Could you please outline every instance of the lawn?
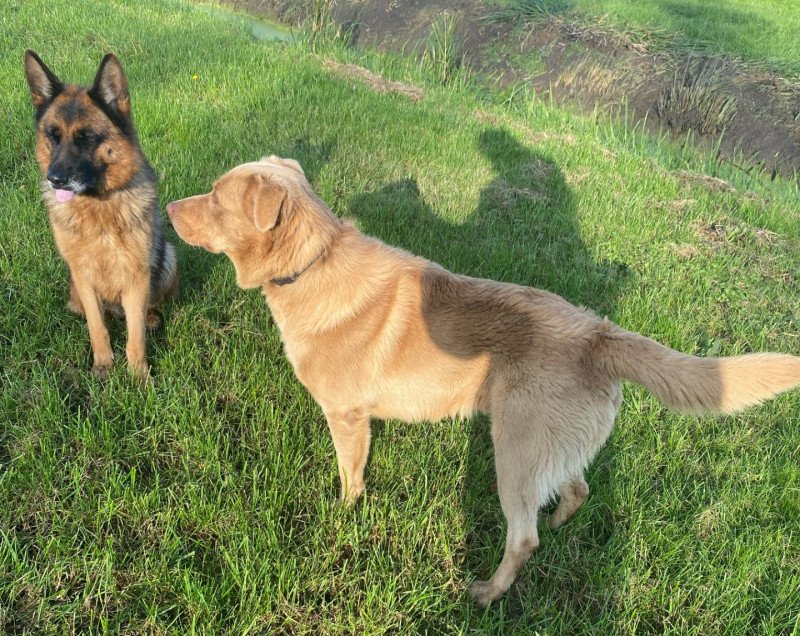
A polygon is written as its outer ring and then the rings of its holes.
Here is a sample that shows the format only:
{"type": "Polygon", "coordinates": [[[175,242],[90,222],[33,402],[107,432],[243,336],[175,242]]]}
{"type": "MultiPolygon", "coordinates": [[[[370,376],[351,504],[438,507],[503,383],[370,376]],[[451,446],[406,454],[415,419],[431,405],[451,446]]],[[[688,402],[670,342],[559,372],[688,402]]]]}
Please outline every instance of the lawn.
{"type": "Polygon", "coordinates": [[[704,178],[714,162],[649,138],[573,115],[530,95],[493,95],[464,82],[440,87],[412,62],[323,47],[255,41],[249,31],[177,0],[10,0],[0,6],[0,420],[0,630],[9,634],[546,634],[800,634],[800,392],[732,417],[698,419],[670,414],[642,389],[629,385],[617,428],[589,471],[591,497],[572,522],[557,532],[541,529],[542,544],[506,597],[485,612],[472,605],[466,583],[489,576],[501,558],[504,524],[494,487],[491,446],[485,419],[427,424],[375,423],[365,499],[349,510],[338,505],[334,450],[321,412],[294,377],[260,293],[237,290],[229,261],[176,242],[183,279],[183,297],[165,310],[165,325],[148,343],[155,385],[140,389],[124,368],[124,325],[111,323],[118,365],[106,383],[93,378],[86,326],[66,310],[67,274],[50,237],[33,154],[33,115],[22,69],[22,50],[33,47],[62,78],[89,83],[105,51],[114,49],[127,71],[141,143],[161,178],[161,203],[208,189],[215,177],[239,163],[272,153],[299,159],[316,190],[334,209],[369,232],[463,273],[547,288],[678,349],[711,356],[771,349],[800,355],[800,225],[795,184],[755,182],[742,173],[717,172],[725,182],[704,178]],[[327,58],[357,62],[422,88],[424,100],[380,92],[331,70],[327,58]]]}
{"type": "Polygon", "coordinates": [[[794,0],[508,0],[502,0],[502,4],[538,5],[560,14],[573,15],[590,22],[599,20],[623,30],[631,30],[641,33],[654,30],[661,33],[675,35],[681,47],[689,50],[719,53],[741,58],[795,77],[800,77],[800,39],[796,36],[800,31],[800,5],[794,0]]]}

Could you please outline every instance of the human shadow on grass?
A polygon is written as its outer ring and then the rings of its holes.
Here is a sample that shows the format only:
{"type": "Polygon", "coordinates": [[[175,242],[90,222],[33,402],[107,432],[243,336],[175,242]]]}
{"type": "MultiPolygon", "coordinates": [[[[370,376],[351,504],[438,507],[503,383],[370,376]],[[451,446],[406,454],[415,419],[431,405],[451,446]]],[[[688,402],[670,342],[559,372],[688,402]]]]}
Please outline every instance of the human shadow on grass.
{"type": "MultiPolygon", "coordinates": [[[[573,303],[587,306],[602,315],[611,315],[629,270],[621,263],[596,260],[581,238],[574,194],[551,156],[522,144],[502,128],[488,128],[477,139],[479,150],[490,160],[495,177],[481,191],[476,208],[463,223],[455,223],[443,217],[424,198],[413,178],[402,179],[354,199],[349,207],[363,231],[436,262],[457,273],[542,288],[560,295],[573,303]]],[[[465,424],[469,437],[466,484],[461,498],[468,530],[465,580],[486,579],[501,560],[506,528],[494,484],[494,459],[487,418],[479,415],[465,424]]],[[[523,611],[520,599],[532,595],[523,588],[536,587],[536,594],[546,594],[556,605],[564,602],[563,587],[576,584],[571,576],[555,576],[543,582],[537,570],[539,556],[535,554],[506,598],[517,606],[511,613],[523,611]]],[[[549,542],[562,542],[569,526],[552,538],[540,519],[543,547],[549,542]]],[[[377,421],[373,429],[379,453],[385,424],[377,421]]],[[[547,556],[564,559],[564,550],[557,547],[547,556]]],[[[592,594],[576,589],[576,597],[589,598],[592,594]]],[[[610,534],[610,530],[600,537],[600,547],[610,534]]],[[[596,540],[587,539],[590,548],[597,546],[596,540]]]]}

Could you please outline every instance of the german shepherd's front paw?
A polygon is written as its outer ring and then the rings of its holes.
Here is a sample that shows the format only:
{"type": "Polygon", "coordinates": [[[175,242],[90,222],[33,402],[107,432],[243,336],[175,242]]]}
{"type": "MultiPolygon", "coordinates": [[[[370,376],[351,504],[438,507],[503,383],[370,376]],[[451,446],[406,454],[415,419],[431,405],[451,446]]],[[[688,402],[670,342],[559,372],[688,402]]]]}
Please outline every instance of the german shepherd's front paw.
{"type": "Polygon", "coordinates": [[[110,374],[111,364],[95,364],[92,368],[92,374],[97,378],[104,381],[107,380],[110,374]]]}
{"type": "Polygon", "coordinates": [[[144,360],[131,366],[131,372],[136,380],[140,382],[142,386],[153,385],[153,380],[150,371],[150,367],[146,360],[144,360]]]}

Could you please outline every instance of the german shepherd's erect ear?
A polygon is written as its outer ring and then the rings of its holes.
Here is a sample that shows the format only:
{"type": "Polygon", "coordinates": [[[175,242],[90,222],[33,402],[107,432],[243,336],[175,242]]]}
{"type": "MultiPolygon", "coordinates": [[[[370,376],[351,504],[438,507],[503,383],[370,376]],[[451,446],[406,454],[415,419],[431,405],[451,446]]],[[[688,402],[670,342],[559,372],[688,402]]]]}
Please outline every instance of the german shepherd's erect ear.
{"type": "Polygon", "coordinates": [[[112,53],[107,53],[104,57],[97,72],[93,85],[88,93],[94,100],[108,107],[113,113],[126,120],[131,116],[131,104],[128,83],[118,58],[112,53]]]}
{"type": "Polygon", "coordinates": [[[252,210],[253,223],[259,232],[267,232],[277,225],[280,217],[289,213],[292,203],[288,190],[280,184],[274,181],[265,179],[263,175],[254,175],[251,179],[244,196],[244,208],[252,210]]]}
{"type": "Polygon", "coordinates": [[[29,49],[25,51],[24,60],[25,75],[30,89],[33,105],[38,109],[53,100],[63,89],[63,84],[55,74],[48,68],[34,51],[29,49]]]}

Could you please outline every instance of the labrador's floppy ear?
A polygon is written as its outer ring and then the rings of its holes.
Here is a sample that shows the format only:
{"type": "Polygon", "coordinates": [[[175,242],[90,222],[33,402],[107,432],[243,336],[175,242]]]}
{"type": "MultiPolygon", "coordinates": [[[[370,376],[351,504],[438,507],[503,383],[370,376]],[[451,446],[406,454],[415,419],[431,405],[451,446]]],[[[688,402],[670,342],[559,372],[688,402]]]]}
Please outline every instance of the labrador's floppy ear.
{"type": "Polygon", "coordinates": [[[94,99],[103,103],[123,118],[129,118],[131,111],[131,104],[128,83],[118,58],[112,53],[107,53],[102,60],[96,75],[93,85],[89,91],[89,95],[94,99]]]}
{"type": "Polygon", "coordinates": [[[55,74],[48,68],[34,51],[27,49],[24,55],[24,65],[26,78],[29,86],[33,104],[37,109],[56,97],[63,89],[63,84],[55,74]]]}
{"type": "Polygon", "coordinates": [[[262,175],[253,175],[244,196],[245,210],[250,209],[255,227],[261,232],[267,232],[277,225],[281,217],[289,213],[292,203],[288,190],[281,184],[262,175]]]}

